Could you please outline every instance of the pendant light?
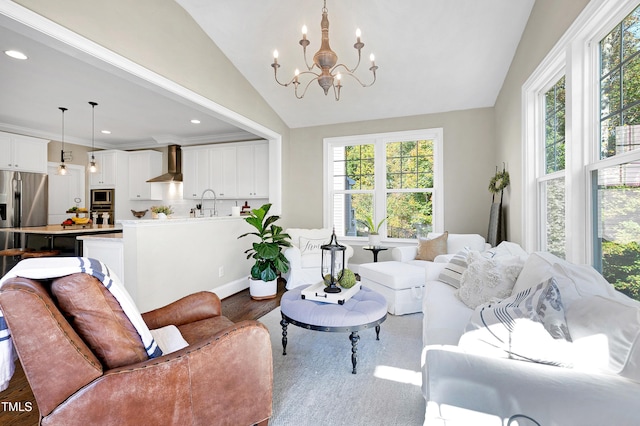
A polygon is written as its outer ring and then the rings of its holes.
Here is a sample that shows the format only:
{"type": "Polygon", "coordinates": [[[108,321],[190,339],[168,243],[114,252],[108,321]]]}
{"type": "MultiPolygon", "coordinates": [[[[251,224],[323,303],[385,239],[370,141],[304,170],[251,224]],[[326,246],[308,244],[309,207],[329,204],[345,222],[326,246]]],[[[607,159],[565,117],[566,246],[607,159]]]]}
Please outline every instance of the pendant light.
{"type": "Polygon", "coordinates": [[[95,108],[98,104],[95,102],[89,102],[89,103],[92,107],[92,151],[90,164],[89,169],[90,173],[95,173],[97,172],[97,168],[95,159],[94,154],[95,149],[94,148],[95,126],[95,108]]]}
{"type": "Polygon", "coordinates": [[[59,111],[60,109],[62,113],[62,138],[61,143],[62,141],[61,158],[61,162],[58,168],[57,174],[62,175],[66,175],[67,173],[67,169],[64,160],[64,114],[68,109],[64,107],[59,107],[59,111]]]}

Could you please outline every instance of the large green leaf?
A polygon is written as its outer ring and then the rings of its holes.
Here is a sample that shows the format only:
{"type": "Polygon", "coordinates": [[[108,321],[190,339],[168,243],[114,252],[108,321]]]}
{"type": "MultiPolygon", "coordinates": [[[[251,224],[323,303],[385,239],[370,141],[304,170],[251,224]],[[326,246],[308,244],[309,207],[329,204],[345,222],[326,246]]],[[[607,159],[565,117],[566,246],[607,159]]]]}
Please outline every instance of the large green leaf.
{"type": "Polygon", "coordinates": [[[275,259],[274,263],[277,270],[283,273],[287,273],[289,269],[289,265],[288,260],[284,255],[280,254],[277,259],[275,259]]]}
{"type": "Polygon", "coordinates": [[[276,279],[277,277],[276,271],[272,268],[271,267],[267,267],[261,274],[261,279],[264,281],[271,281],[276,279]]]}
{"type": "Polygon", "coordinates": [[[254,243],[253,247],[259,257],[266,260],[272,260],[277,258],[280,253],[280,247],[275,243],[254,243]]]}

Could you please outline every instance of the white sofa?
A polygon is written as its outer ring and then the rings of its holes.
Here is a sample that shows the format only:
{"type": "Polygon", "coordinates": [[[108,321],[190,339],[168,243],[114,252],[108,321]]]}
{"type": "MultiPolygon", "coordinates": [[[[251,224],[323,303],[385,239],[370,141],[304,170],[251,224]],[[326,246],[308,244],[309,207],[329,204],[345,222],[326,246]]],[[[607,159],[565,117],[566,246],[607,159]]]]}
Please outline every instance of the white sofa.
{"type": "MultiPolygon", "coordinates": [[[[424,260],[416,260],[418,245],[413,245],[392,248],[392,261],[361,264],[358,270],[363,285],[384,295],[387,300],[389,313],[399,315],[420,312],[424,288],[426,266],[433,262],[424,260]]],[[[448,234],[447,241],[447,253],[453,254],[458,252],[466,247],[473,250],[482,251],[490,247],[485,241],[484,237],[477,234],[448,234]]],[[[433,239],[443,234],[437,233],[429,233],[426,239],[433,239]]],[[[442,259],[435,258],[436,263],[442,259]]],[[[441,258],[446,262],[449,258],[441,258]]]]}
{"type": "MultiPolygon", "coordinates": [[[[313,284],[317,283],[322,279],[321,268],[322,253],[320,247],[330,242],[332,233],[332,229],[316,229],[288,228],[285,232],[289,234],[292,247],[286,248],[283,252],[284,256],[289,260],[289,271],[282,276],[287,281],[286,288],[289,290],[299,286],[313,284]]],[[[353,255],[353,247],[338,241],[338,243],[346,247],[345,256],[345,263],[344,267],[348,268],[348,261],[353,255]]]]}
{"type": "Polygon", "coordinates": [[[540,328],[514,328],[508,337],[508,352],[494,343],[490,334],[480,334],[480,339],[473,338],[479,331],[474,325],[474,318],[488,319],[491,308],[504,307],[506,303],[485,305],[472,309],[460,300],[455,287],[438,280],[447,263],[432,263],[427,266],[427,280],[423,301],[423,393],[426,400],[425,425],[493,425],[497,426],[518,425],[570,426],[575,425],[640,425],[640,304],[616,291],[591,266],[571,264],[548,253],[534,253],[523,258],[523,266],[515,282],[509,302],[528,292],[535,295],[540,283],[554,284],[560,295],[567,328],[573,342],[548,337],[540,341],[538,331],[543,327],[539,322],[523,320],[523,324],[529,324],[540,328]],[[536,353],[544,352],[544,362],[557,362],[565,366],[559,366],[508,358],[522,355],[522,341],[536,353]],[[527,335],[528,330],[537,330],[531,336],[527,335]]]}

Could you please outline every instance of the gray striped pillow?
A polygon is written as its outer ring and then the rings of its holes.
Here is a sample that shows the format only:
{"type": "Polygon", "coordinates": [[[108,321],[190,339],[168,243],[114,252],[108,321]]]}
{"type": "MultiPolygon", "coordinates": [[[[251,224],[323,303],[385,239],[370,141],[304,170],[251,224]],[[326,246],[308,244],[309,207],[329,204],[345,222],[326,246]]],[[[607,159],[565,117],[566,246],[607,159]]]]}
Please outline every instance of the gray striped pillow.
{"type": "Polygon", "coordinates": [[[465,248],[454,255],[449,262],[441,272],[438,278],[441,281],[457,289],[461,288],[460,287],[462,274],[464,273],[468,266],[467,257],[468,259],[469,249],[465,248]]]}

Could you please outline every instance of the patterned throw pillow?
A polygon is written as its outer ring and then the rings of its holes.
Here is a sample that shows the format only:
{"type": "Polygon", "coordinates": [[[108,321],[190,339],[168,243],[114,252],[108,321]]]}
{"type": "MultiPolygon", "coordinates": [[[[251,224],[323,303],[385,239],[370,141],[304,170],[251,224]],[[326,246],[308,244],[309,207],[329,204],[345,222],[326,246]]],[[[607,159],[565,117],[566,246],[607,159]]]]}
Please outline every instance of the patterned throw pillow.
{"type": "Polygon", "coordinates": [[[554,279],[550,278],[536,286],[496,303],[491,303],[480,306],[476,309],[459,343],[462,349],[471,352],[555,365],[568,366],[573,365],[575,356],[571,343],[571,339],[566,322],[561,296],[554,279]]]}
{"type": "Polygon", "coordinates": [[[417,260],[433,261],[438,255],[447,254],[447,244],[448,232],[446,231],[441,235],[432,239],[426,239],[420,238],[418,241],[418,249],[416,259],[417,260]]]}
{"type": "Polygon", "coordinates": [[[465,272],[468,266],[467,260],[470,250],[465,248],[454,255],[441,272],[438,278],[438,280],[450,285],[459,290],[463,273],[465,272]]]}
{"type": "Polygon", "coordinates": [[[495,258],[488,258],[484,257],[483,253],[471,251],[467,257],[468,268],[462,273],[460,287],[457,293],[458,298],[468,306],[474,309],[478,306],[496,299],[503,299],[511,295],[513,287],[519,274],[523,267],[524,263],[524,258],[520,256],[502,256],[495,258]]]}

